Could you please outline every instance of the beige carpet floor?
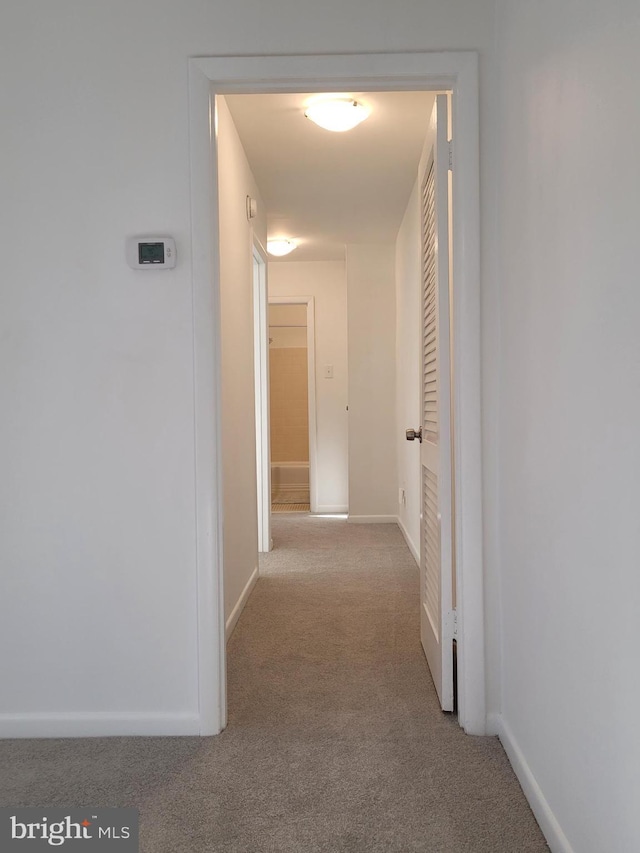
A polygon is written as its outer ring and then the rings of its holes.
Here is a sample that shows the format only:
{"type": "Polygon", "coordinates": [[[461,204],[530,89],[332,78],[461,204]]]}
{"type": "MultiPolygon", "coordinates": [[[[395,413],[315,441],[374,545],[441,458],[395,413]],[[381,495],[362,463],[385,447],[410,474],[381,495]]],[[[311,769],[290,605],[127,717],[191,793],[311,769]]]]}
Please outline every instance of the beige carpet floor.
{"type": "Polygon", "coordinates": [[[0,805],[129,805],[141,811],[141,851],[149,853],[418,853],[539,853],[548,849],[497,739],[466,737],[453,717],[440,712],[418,637],[418,572],[397,528],[391,525],[350,525],[340,520],[285,514],[273,519],[275,550],[261,562],[261,576],[229,643],[229,727],[219,738],[130,738],[0,742],[0,805]]]}

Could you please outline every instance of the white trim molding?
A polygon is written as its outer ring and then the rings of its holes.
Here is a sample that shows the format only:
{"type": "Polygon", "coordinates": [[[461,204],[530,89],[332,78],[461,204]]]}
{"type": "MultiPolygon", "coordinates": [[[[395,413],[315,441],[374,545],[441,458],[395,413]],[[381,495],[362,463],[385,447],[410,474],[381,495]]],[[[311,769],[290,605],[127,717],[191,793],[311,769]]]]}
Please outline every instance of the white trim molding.
{"type": "Polygon", "coordinates": [[[135,713],[87,712],[85,713],[32,713],[15,715],[7,714],[0,715],[0,738],[65,738],[123,736],[192,736],[200,734],[200,719],[198,713],[135,713]]]}
{"type": "Polygon", "coordinates": [[[227,620],[225,634],[227,642],[228,641],[251,594],[255,586],[259,576],[259,570],[256,566],[250,577],[237,602],[227,620]]]}
{"type": "Polygon", "coordinates": [[[252,230],[251,248],[253,264],[254,354],[254,378],[255,400],[257,488],[258,522],[258,549],[260,553],[268,553],[272,548],[271,525],[271,485],[270,440],[269,371],[268,298],[268,282],[267,278],[268,258],[265,250],[252,230]]]}
{"type": "Polygon", "coordinates": [[[469,734],[486,733],[481,478],[480,338],[480,273],[478,55],[471,51],[434,52],[272,56],[225,56],[194,58],[189,61],[193,299],[195,394],[195,446],[198,592],[199,706],[201,735],[220,732],[226,723],[225,626],[222,611],[222,509],[220,432],[220,339],[217,146],[215,112],[215,96],[234,93],[451,90],[455,176],[453,184],[454,342],[456,385],[453,403],[456,428],[454,451],[455,466],[458,615],[458,670],[459,722],[469,734]]]}
{"type": "Polygon", "coordinates": [[[221,425],[221,385],[219,237],[217,158],[217,123],[215,115],[215,99],[209,79],[195,63],[189,62],[189,118],[191,193],[191,224],[194,392],[196,544],[198,644],[198,688],[200,735],[220,734],[226,724],[226,656],[223,575],[223,511],[221,425]]]}
{"type": "Polygon", "coordinates": [[[400,517],[398,516],[396,520],[407,545],[419,569],[420,566],[420,555],[418,549],[410,536],[406,527],[400,517]]]}
{"type": "Polygon", "coordinates": [[[575,853],[560,825],[532,771],[509,726],[500,714],[492,714],[490,722],[491,732],[498,735],[536,819],[553,853],[575,853]]]}

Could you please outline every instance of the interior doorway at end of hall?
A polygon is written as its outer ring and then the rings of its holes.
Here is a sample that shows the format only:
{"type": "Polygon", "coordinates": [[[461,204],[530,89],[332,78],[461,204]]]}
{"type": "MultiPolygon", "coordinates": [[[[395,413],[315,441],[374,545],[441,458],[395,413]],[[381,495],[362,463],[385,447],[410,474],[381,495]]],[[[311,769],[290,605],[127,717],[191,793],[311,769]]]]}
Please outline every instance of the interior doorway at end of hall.
{"type": "Polygon", "coordinates": [[[313,302],[282,298],[269,298],[268,315],[270,447],[271,509],[275,513],[314,511],[312,496],[313,466],[315,454],[313,422],[315,413],[313,404],[315,399],[313,361],[313,302]]]}

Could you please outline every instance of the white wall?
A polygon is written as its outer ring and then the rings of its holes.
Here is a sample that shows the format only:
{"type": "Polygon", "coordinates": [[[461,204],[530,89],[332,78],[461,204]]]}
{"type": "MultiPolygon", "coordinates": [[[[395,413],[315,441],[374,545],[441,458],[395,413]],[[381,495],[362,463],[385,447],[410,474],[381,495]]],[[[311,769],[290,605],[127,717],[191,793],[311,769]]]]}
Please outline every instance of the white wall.
{"type": "Polygon", "coordinates": [[[345,266],[343,261],[309,262],[269,262],[269,277],[268,284],[270,296],[313,296],[315,307],[317,457],[317,491],[319,512],[345,512],[349,504],[348,464],[347,365],[347,296],[345,266]],[[323,378],[324,365],[333,365],[334,379],[323,378]]]}
{"type": "MultiPolygon", "coordinates": [[[[487,81],[494,36],[493,0],[399,1],[391,8],[387,0],[334,0],[302,6],[293,0],[241,0],[237,3],[162,0],[97,4],[73,0],[20,2],[7,0],[0,30],[0,185],[0,220],[3,248],[0,323],[0,471],[0,540],[3,594],[0,598],[0,647],[12,651],[0,661],[0,715],[0,732],[47,733],[66,724],[51,714],[78,714],[97,733],[196,730],[197,684],[192,301],[191,286],[187,57],[217,54],[310,53],[478,48],[481,53],[483,122],[491,116],[487,81]],[[174,234],[180,259],[173,273],[132,272],[123,262],[125,236],[152,231],[174,234]]],[[[74,716],[67,730],[80,734],[85,730],[74,716]]],[[[483,171],[489,167],[489,148],[484,149],[483,171]]]]}
{"type": "Polygon", "coordinates": [[[640,503],[638,497],[640,398],[640,294],[637,253],[640,199],[638,81],[640,77],[640,10],[636,2],[544,0],[540,2],[500,2],[499,114],[501,134],[495,154],[502,167],[497,192],[499,218],[502,346],[501,467],[502,612],[504,639],[502,718],[512,750],[520,749],[521,757],[565,835],[566,843],[557,836],[552,849],[589,853],[632,853],[640,849],[640,738],[638,731],[640,632],[640,503]]]}
{"type": "Polygon", "coordinates": [[[221,311],[223,490],[224,502],[224,580],[225,618],[228,622],[258,564],[255,414],[252,228],[246,217],[246,195],[258,201],[258,213],[251,225],[262,245],[266,244],[266,210],[224,98],[218,100],[219,199],[220,211],[220,289],[221,311]]]}
{"type": "Polygon", "coordinates": [[[397,496],[395,356],[395,250],[394,244],[362,245],[347,245],[348,350],[349,372],[349,520],[394,520],[397,515],[397,496]]]}
{"type": "Polygon", "coordinates": [[[408,442],[405,437],[406,429],[420,427],[422,420],[420,402],[421,370],[421,258],[419,188],[416,180],[397,236],[395,262],[396,294],[396,435],[398,488],[405,489],[405,504],[398,504],[398,517],[400,525],[416,560],[420,560],[420,516],[421,510],[420,477],[420,445],[416,442],[408,442]]]}
{"type": "Polygon", "coordinates": [[[638,294],[635,251],[638,189],[638,13],[636,0],[449,1],[373,0],[328,0],[321,4],[155,0],[101,4],[10,0],[4,4],[0,43],[2,302],[0,313],[0,500],[1,548],[0,647],[12,651],[0,657],[0,733],[87,733],[197,731],[197,692],[192,340],[186,58],[194,55],[475,48],[481,53],[484,463],[488,693],[576,852],[637,850],[638,744],[634,715],[637,703],[638,593],[637,553],[638,294]],[[150,231],[174,234],[179,262],[174,272],[132,272],[122,261],[125,236],[150,231]],[[493,64],[495,5],[498,13],[499,74],[493,64]],[[500,680],[500,618],[504,629],[503,686],[500,680]]]}

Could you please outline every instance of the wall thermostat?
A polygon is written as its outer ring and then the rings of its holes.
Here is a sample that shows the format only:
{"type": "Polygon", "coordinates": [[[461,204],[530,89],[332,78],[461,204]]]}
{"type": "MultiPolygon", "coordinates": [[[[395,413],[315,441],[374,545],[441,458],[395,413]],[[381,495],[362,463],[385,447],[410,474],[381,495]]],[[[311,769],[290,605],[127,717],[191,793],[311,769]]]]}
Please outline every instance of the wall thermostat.
{"type": "Polygon", "coordinates": [[[164,236],[146,236],[128,238],[126,245],[126,258],[130,267],[134,269],[167,269],[176,267],[176,251],[174,238],[164,236]]]}

